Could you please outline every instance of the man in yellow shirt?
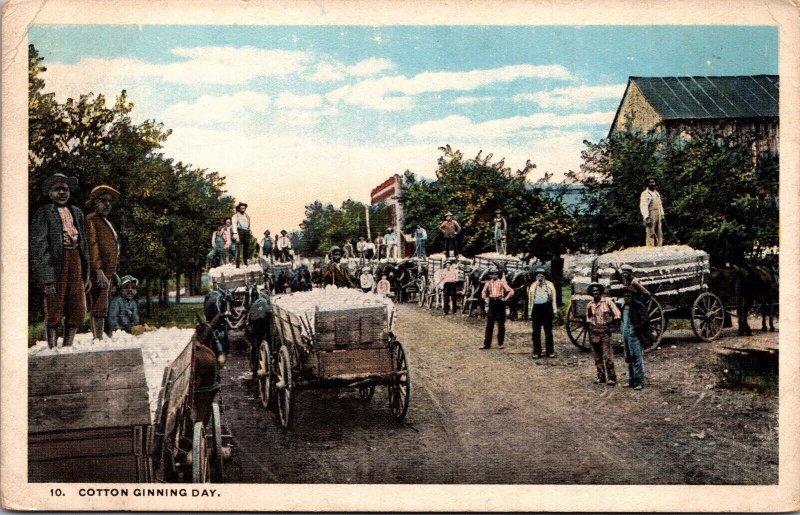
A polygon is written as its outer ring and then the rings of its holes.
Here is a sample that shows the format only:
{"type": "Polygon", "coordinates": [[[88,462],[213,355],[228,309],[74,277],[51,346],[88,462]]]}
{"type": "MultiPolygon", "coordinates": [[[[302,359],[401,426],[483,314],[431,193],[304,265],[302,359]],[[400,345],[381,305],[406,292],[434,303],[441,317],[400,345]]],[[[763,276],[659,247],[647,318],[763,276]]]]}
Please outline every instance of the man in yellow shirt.
{"type": "Polygon", "coordinates": [[[555,357],[552,329],[553,319],[557,312],[555,285],[545,278],[546,271],[542,266],[534,270],[535,279],[528,291],[528,313],[532,321],[533,359],[540,359],[542,355],[541,332],[544,328],[545,338],[545,348],[547,357],[555,357]]]}

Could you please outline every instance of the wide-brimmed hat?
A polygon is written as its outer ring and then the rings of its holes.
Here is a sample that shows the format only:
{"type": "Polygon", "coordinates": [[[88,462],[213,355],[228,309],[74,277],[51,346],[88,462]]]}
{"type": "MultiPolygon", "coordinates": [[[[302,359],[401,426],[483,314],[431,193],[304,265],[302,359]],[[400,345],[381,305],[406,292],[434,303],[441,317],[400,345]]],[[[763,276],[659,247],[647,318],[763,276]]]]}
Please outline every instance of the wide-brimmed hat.
{"type": "Polygon", "coordinates": [[[122,277],[121,276],[119,286],[121,287],[128,283],[133,283],[135,287],[136,285],[138,288],[139,280],[134,277],[130,275],[126,275],[122,277]]]}
{"type": "Polygon", "coordinates": [[[600,283],[596,282],[592,282],[588,287],[587,291],[591,294],[592,293],[594,289],[599,289],[601,294],[605,291],[605,286],[600,283]]]}
{"type": "Polygon", "coordinates": [[[633,272],[634,269],[633,268],[630,264],[623,264],[622,266],[621,264],[620,270],[623,272],[633,272]]]}
{"type": "Polygon", "coordinates": [[[49,191],[53,184],[58,183],[65,183],[69,187],[71,192],[76,190],[78,187],[78,179],[75,177],[69,177],[61,173],[56,173],[46,179],[45,180],[42,186],[42,192],[44,195],[48,195],[49,191]]]}
{"type": "Polygon", "coordinates": [[[497,209],[494,211],[496,215],[497,214],[502,213],[502,210],[498,208],[499,209],[497,209]]]}
{"type": "Polygon", "coordinates": [[[453,213],[449,211],[443,216],[453,216],[453,213]]]}
{"type": "Polygon", "coordinates": [[[282,230],[281,229],[280,234],[287,234],[287,232],[284,228],[284,230],[282,230]]]}
{"type": "Polygon", "coordinates": [[[111,195],[114,198],[118,198],[120,195],[119,191],[110,186],[106,185],[99,185],[92,189],[88,197],[86,204],[90,205],[98,198],[102,195],[107,194],[111,195]]]}
{"type": "Polygon", "coordinates": [[[239,207],[245,206],[243,207],[247,208],[248,206],[248,204],[243,202],[239,202],[236,206],[235,209],[237,209],[238,211],[239,207]]]}
{"type": "Polygon", "coordinates": [[[266,235],[267,233],[271,233],[270,232],[269,230],[265,230],[263,234],[266,235]]]}

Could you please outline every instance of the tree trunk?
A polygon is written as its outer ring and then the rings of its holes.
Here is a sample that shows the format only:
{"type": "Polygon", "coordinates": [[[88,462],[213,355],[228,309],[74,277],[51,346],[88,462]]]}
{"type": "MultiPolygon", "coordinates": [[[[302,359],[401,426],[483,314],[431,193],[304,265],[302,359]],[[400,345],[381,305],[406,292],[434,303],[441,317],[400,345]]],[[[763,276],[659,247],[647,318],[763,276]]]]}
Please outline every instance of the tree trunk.
{"type": "Polygon", "coordinates": [[[176,304],[180,304],[181,294],[180,290],[181,288],[181,273],[177,271],[176,276],[175,286],[176,288],[176,304]]]}
{"type": "Polygon", "coordinates": [[[152,295],[151,282],[150,278],[145,278],[146,311],[147,317],[151,316],[152,299],[152,295]]]}
{"type": "Polygon", "coordinates": [[[162,276],[159,282],[159,304],[162,306],[168,306],[168,287],[167,285],[168,281],[168,277],[162,276]]]}

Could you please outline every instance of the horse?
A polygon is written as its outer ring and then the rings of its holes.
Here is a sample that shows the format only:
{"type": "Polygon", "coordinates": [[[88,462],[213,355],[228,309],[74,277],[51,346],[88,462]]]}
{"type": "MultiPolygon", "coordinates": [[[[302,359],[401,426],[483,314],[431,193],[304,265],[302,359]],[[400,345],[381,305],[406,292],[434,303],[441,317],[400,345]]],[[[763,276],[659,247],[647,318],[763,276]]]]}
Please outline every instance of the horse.
{"type": "Polygon", "coordinates": [[[468,316],[472,316],[476,306],[479,308],[481,316],[486,316],[485,307],[481,295],[483,288],[489,277],[488,273],[489,269],[484,267],[476,266],[465,271],[466,281],[464,288],[464,294],[463,309],[468,312],[468,316]]]}
{"type": "Polygon", "coordinates": [[[288,267],[282,266],[272,266],[264,270],[265,276],[265,281],[267,288],[272,293],[286,293],[292,279],[292,272],[288,267]]]}
{"type": "Polygon", "coordinates": [[[417,281],[418,265],[413,259],[404,259],[397,263],[394,268],[394,277],[393,286],[397,294],[397,298],[400,303],[405,302],[409,294],[416,292],[418,288],[417,281]]]}
{"type": "Polygon", "coordinates": [[[247,319],[245,327],[245,338],[248,343],[251,369],[253,373],[253,378],[256,379],[258,368],[258,354],[261,343],[266,341],[271,347],[272,317],[272,309],[270,296],[264,291],[257,291],[257,295],[254,299],[249,308],[247,314],[247,319]]]}
{"type": "Polygon", "coordinates": [[[294,272],[290,281],[289,285],[292,292],[303,291],[312,291],[312,280],[311,273],[306,265],[302,264],[294,272]]]}
{"type": "MultiPolygon", "coordinates": [[[[775,301],[777,300],[778,288],[776,277],[769,268],[759,265],[746,264],[727,269],[712,268],[709,277],[709,290],[720,298],[724,305],[730,305],[735,303],[738,322],[738,335],[743,336],[751,336],[752,332],[747,319],[750,311],[755,301],[759,301],[762,315],[762,331],[774,331],[775,301]],[[769,330],[767,324],[767,317],[769,317],[769,330]]],[[[729,326],[727,314],[725,327],[729,326]]]]}
{"type": "Polygon", "coordinates": [[[506,272],[505,277],[507,284],[515,291],[509,302],[509,319],[514,320],[518,319],[518,311],[521,302],[522,310],[522,318],[527,319],[527,304],[528,300],[527,291],[533,279],[533,274],[525,270],[513,270],[506,272]]]}
{"type": "Polygon", "coordinates": [[[210,326],[214,333],[213,349],[218,357],[228,355],[230,344],[228,336],[229,320],[233,315],[234,298],[232,289],[217,288],[211,291],[204,297],[204,311],[205,319],[214,323],[210,326]]]}

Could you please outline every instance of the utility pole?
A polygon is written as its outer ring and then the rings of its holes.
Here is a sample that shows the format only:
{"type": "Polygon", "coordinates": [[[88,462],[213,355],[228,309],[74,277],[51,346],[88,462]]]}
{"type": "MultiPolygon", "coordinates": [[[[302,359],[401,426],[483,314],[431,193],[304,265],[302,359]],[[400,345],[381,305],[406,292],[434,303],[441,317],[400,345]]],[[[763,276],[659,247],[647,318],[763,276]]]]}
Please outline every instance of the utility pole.
{"type": "Polygon", "coordinates": [[[369,206],[365,206],[365,212],[367,239],[367,241],[371,241],[370,223],[369,214],[369,206]]]}

